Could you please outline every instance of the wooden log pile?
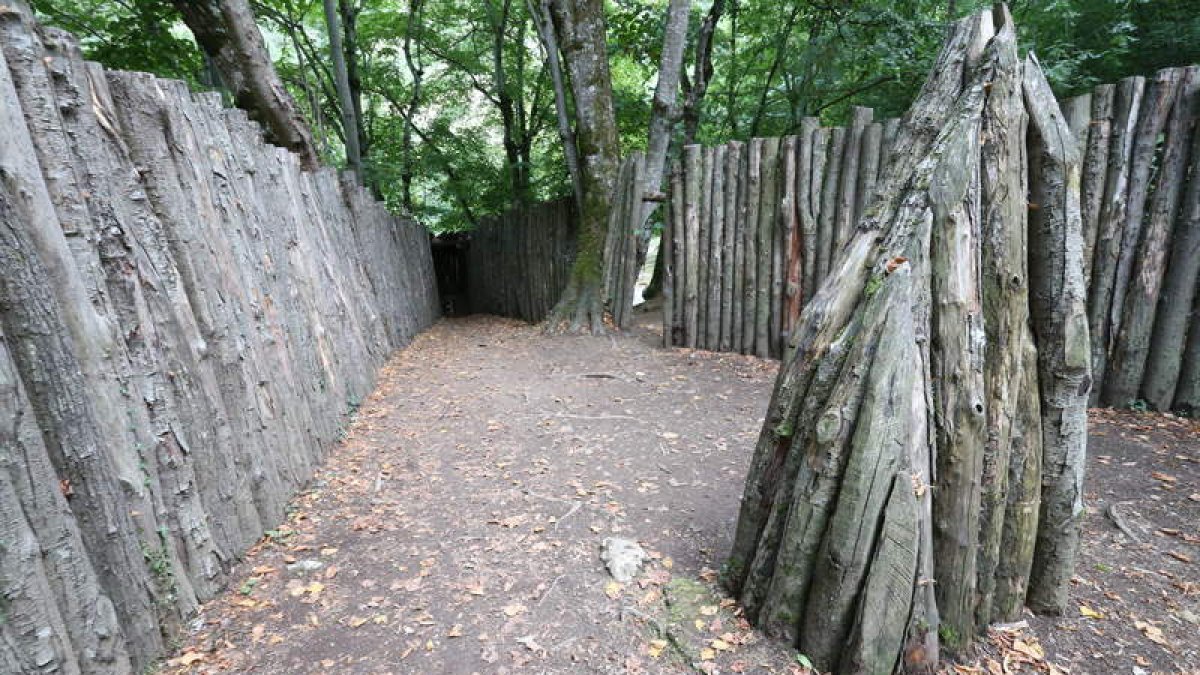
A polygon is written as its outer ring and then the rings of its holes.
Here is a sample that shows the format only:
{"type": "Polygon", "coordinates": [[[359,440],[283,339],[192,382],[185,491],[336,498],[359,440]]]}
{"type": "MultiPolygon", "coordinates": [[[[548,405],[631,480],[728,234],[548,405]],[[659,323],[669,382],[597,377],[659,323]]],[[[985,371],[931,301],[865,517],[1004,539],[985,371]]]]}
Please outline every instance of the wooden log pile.
{"type": "Polygon", "coordinates": [[[499,216],[484,219],[471,233],[466,266],[468,297],[471,312],[492,314],[534,322],[542,321],[555,306],[568,282],[577,244],[577,233],[573,202],[569,197],[509,211],[499,216]]]}
{"type": "Polygon", "coordinates": [[[112,72],[82,60],[76,40],[59,31],[37,27],[21,2],[0,11],[0,571],[0,672],[124,673],[146,671],[198,605],[228,583],[231,567],[243,551],[285,518],[285,505],[333,445],[385,359],[436,318],[437,306],[427,233],[419,224],[395,218],[354,183],[340,181],[334,171],[303,172],[295,156],[262,142],[262,130],[240,111],[223,109],[215,95],[191,95],[186,84],[137,73],[112,72]]]}
{"type": "MultiPolygon", "coordinates": [[[[1134,76],[1061,103],[1081,160],[1081,211],[1084,239],[1083,262],[1092,346],[1092,404],[1200,413],[1200,135],[1196,131],[1200,110],[1200,67],[1165,69],[1149,79],[1134,76]]],[[[801,311],[830,270],[865,209],[890,156],[899,121],[872,123],[870,110],[858,108],[845,128],[822,128],[814,118],[804,120],[799,136],[728,144],[717,148],[687,148],[672,171],[666,236],[664,338],[667,344],[780,358],[801,311]]]]}
{"type": "Polygon", "coordinates": [[[779,358],[796,326],[802,307],[829,272],[868,204],[886,163],[898,121],[874,122],[871,109],[855,108],[848,128],[822,128],[815,118],[804,119],[799,135],[781,138],[758,138],[711,148],[689,145],[671,171],[663,252],[668,262],[664,269],[664,339],[667,344],[779,358]]]}

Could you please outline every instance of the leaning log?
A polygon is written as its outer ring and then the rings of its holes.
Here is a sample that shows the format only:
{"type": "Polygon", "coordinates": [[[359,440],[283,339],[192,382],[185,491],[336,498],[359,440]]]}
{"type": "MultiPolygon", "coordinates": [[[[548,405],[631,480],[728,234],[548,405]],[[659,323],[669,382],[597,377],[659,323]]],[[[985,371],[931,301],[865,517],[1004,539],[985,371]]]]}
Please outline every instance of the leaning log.
{"type": "Polygon", "coordinates": [[[1026,103],[1030,116],[1030,226],[1029,233],[1031,310],[1038,348],[1043,465],[1041,504],[1034,559],[1026,603],[1037,612],[1060,613],[1065,610],[1067,589],[1074,569],[1081,525],[1087,417],[1088,389],[1092,382],[1089,367],[1089,337],[1082,270],[1083,237],[1079,201],[1079,155],[1060,114],[1056,116],[1054,98],[1034,57],[1026,60],[1024,83],[1026,103]]]}

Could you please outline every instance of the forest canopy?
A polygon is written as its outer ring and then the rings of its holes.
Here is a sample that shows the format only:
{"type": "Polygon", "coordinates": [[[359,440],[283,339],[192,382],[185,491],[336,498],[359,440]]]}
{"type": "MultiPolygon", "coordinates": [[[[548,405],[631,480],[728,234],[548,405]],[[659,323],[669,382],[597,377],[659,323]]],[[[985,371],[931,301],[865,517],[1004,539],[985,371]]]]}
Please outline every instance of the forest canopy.
{"type": "MultiPolygon", "coordinates": [[[[364,180],[395,209],[407,210],[435,231],[468,228],[481,217],[521,204],[571,193],[558,130],[551,79],[531,11],[538,12],[538,0],[340,0],[335,3],[352,98],[356,103],[364,180]]],[[[803,116],[818,116],[825,124],[841,124],[853,105],[874,107],[878,118],[900,115],[909,106],[939,49],[950,21],[991,3],[974,0],[798,0],[791,2],[739,0],[692,0],[680,98],[683,109],[693,100],[693,124],[677,123],[672,140],[711,143],[796,133],[803,116]],[[711,25],[711,40],[699,37],[711,25]]],[[[1057,95],[1071,95],[1124,76],[1200,62],[1200,16],[1191,0],[1012,0],[1022,50],[1036,50],[1057,95]]],[[[169,0],[33,0],[44,21],[76,33],[89,57],[114,68],[146,71],[187,81],[195,89],[213,89],[221,82],[169,0]]],[[[329,23],[319,0],[253,0],[252,5],[276,68],[312,127],[318,149],[328,162],[344,164],[345,135],[329,48],[329,23]]],[[[645,148],[667,12],[667,0],[608,0],[605,8],[614,106],[622,151],[645,148]]]]}

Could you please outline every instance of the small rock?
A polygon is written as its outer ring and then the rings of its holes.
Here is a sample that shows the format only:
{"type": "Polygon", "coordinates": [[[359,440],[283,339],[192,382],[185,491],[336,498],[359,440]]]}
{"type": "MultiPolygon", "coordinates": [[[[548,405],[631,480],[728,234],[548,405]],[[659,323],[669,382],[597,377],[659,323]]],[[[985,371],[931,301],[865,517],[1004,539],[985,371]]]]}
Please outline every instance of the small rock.
{"type": "Polygon", "coordinates": [[[286,567],[289,572],[299,572],[303,573],[312,572],[321,569],[324,565],[324,563],[316,560],[307,559],[305,560],[301,560],[295,563],[289,564],[286,567]]]}
{"type": "Polygon", "coordinates": [[[614,579],[622,583],[631,581],[638,571],[647,556],[641,546],[634,541],[622,538],[610,537],[604,539],[602,543],[600,557],[606,564],[608,570],[614,579]]]}

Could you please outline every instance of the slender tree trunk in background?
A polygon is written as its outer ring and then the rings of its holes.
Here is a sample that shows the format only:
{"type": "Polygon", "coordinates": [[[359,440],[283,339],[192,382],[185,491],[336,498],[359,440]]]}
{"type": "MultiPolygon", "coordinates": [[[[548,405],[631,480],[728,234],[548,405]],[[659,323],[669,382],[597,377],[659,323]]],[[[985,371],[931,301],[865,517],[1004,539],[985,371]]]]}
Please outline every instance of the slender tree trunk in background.
{"type": "Polygon", "coordinates": [[[1012,17],[1002,5],[954,24],[938,61],[895,138],[893,160],[878,185],[876,198],[801,316],[783,363],[748,474],[726,580],[745,605],[746,616],[768,633],[791,640],[822,672],[855,673],[921,672],[937,662],[941,647],[961,648],[990,622],[1013,619],[1028,598],[1053,612],[1071,577],[1086,421],[1089,350],[1083,297],[1078,154],[1036,62],[1019,63],[1012,17]],[[1026,153],[1038,162],[1026,186],[1026,153]],[[1040,499],[1050,506],[1050,515],[1038,520],[1040,499]],[[1027,198],[1041,207],[1027,214],[1027,198]],[[1035,116],[1027,137],[1026,114],[1035,116]]]}
{"type": "Polygon", "coordinates": [[[220,71],[225,84],[233,94],[236,105],[246,111],[263,125],[270,141],[297,154],[305,168],[311,170],[319,167],[319,156],[313,143],[311,133],[296,104],[281,82],[272,62],[247,0],[172,0],[203,51],[210,56],[220,71]]]}
{"type": "Polygon", "coordinates": [[[504,59],[504,48],[507,41],[507,31],[511,16],[511,0],[500,0],[500,6],[497,10],[489,0],[485,4],[492,31],[492,73],[493,93],[502,123],[502,143],[505,153],[505,171],[507,175],[511,203],[515,206],[527,205],[532,202],[531,182],[521,147],[525,137],[525,130],[518,120],[520,112],[518,108],[523,109],[523,93],[517,88],[518,96],[514,97],[504,59]]]}
{"type": "MultiPolygon", "coordinates": [[[[673,129],[677,116],[676,96],[679,89],[689,18],[690,0],[670,0],[667,10],[663,48],[652,106],[643,186],[635,197],[641,206],[636,227],[635,269],[640,271],[644,265],[651,236],[650,220],[659,203],[665,200],[662,185],[665,166],[673,129]]],[[[660,266],[656,263],[656,272],[660,266]]]]}
{"type": "Polygon", "coordinates": [[[713,46],[713,38],[717,24],[724,11],[725,0],[714,0],[698,31],[691,79],[687,77],[686,73],[682,73],[682,83],[684,98],[682,114],[684,129],[684,145],[695,144],[702,115],[702,105],[713,74],[712,54],[713,46]]]}
{"type": "Polygon", "coordinates": [[[334,0],[322,0],[330,47],[330,54],[333,65],[335,82],[338,95],[344,139],[347,168],[355,173],[361,183],[363,179],[361,152],[359,144],[359,120],[356,114],[349,83],[339,15],[334,0]]]}
{"type": "MultiPolygon", "coordinates": [[[[339,8],[343,37],[343,51],[346,64],[348,86],[353,110],[357,121],[360,158],[365,167],[368,163],[370,142],[362,107],[362,90],[357,25],[358,16],[362,8],[356,0],[339,0],[339,8]]],[[[367,182],[374,185],[375,181],[369,179],[367,182]]]]}
{"type": "MultiPolygon", "coordinates": [[[[728,88],[726,94],[726,111],[728,132],[730,137],[734,138],[738,137],[738,124],[736,106],[738,94],[737,83],[739,78],[728,78],[728,88]]],[[[738,72],[738,57],[737,44],[739,9],[737,0],[730,0],[730,53],[728,59],[729,72],[738,72]]]]}
{"type": "Polygon", "coordinates": [[[413,141],[415,115],[420,104],[421,90],[424,72],[420,60],[420,48],[423,5],[424,0],[408,0],[408,21],[404,38],[403,48],[404,58],[412,80],[412,89],[406,108],[402,146],[401,191],[403,207],[409,215],[415,212],[412,194],[412,185],[414,176],[413,141]]]}
{"type": "Polygon", "coordinates": [[[619,167],[620,153],[606,43],[607,36],[603,0],[553,0],[550,5],[555,30],[561,41],[559,47],[570,78],[575,107],[576,137],[580,157],[583,199],[579,213],[579,227],[577,252],[569,284],[551,317],[549,328],[600,333],[604,331],[603,254],[614,188],[619,167]]]}
{"type": "Polygon", "coordinates": [[[658,77],[652,103],[645,174],[644,195],[638,195],[642,202],[642,214],[639,225],[639,233],[645,230],[646,224],[657,207],[658,201],[643,199],[648,196],[661,194],[664,170],[676,114],[676,97],[679,87],[689,16],[690,0],[670,0],[667,10],[663,49],[660,62],[658,77]]]}
{"type": "Polygon", "coordinates": [[[560,52],[558,35],[550,10],[550,0],[540,0],[540,6],[535,7],[534,0],[526,0],[528,10],[534,21],[542,46],[546,52],[547,68],[550,73],[554,94],[557,125],[565,161],[571,180],[576,207],[582,207],[584,197],[582,173],[578,154],[578,150],[567,104],[565,79],[559,56],[560,52]]]}

